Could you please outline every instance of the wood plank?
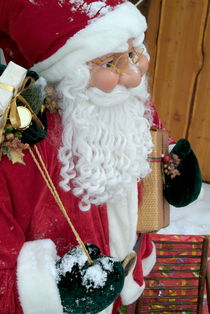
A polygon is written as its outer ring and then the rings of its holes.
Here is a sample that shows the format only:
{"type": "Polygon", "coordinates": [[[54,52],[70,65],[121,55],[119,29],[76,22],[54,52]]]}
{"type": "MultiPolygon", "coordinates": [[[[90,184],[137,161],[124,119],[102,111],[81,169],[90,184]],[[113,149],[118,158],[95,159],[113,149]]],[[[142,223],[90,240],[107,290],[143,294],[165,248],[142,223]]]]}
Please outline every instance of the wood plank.
{"type": "Polygon", "coordinates": [[[208,307],[210,310],[210,273],[208,269],[207,271],[206,284],[207,298],[208,307]]]}
{"type": "Polygon", "coordinates": [[[194,269],[180,269],[182,270],[178,269],[179,270],[175,269],[164,270],[162,269],[155,269],[153,268],[150,273],[150,274],[153,273],[159,273],[161,272],[165,274],[168,273],[173,273],[171,272],[176,273],[186,273],[199,272],[200,270],[200,268],[194,269]]]}
{"type": "MultiPolygon", "coordinates": [[[[168,290],[166,291],[171,290],[190,290],[194,289],[192,290],[198,289],[198,286],[194,285],[190,286],[164,286],[152,287],[152,290],[168,290]]],[[[146,286],[145,290],[151,290],[151,288],[146,286]]],[[[142,297],[144,296],[140,297],[140,298],[144,298],[142,297]]]]}
{"type": "Polygon", "coordinates": [[[195,94],[193,108],[191,123],[189,129],[188,138],[193,147],[194,152],[198,158],[201,168],[202,175],[204,180],[210,181],[210,168],[209,164],[210,156],[210,10],[209,10],[205,33],[203,48],[203,64],[202,69],[198,77],[197,84],[197,88],[195,94]]]}
{"type": "MultiPolygon", "coordinates": [[[[191,281],[196,281],[200,279],[197,277],[181,277],[183,278],[177,277],[155,277],[149,276],[151,277],[145,277],[145,280],[148,281],[154,280],[155,281],[160,281],[160,280],[164,282],[165,281],[171,281],[176,280],[177,283],[178,281],[181,282],[182,280],[191,281]]],[[[162,290],[162,287],[161,288],[162,290]]]]}
{"type": "Polygon", "coordinates": [[[178,267],[183,266],[193,266],[200,265],[200,264],[199,262],[189,263],[183,263],[185,264],[177,263],[178,262],[174,263],[170,262],[171,263],[163,262],[156,262],[155,266],[180,266],[178,267]]]}
{"type": "Polygon", "coordinates": [[[198,255],[185,255],[175,254],[173,255],[157,255],[156,257],[161,259],[162,258],[190,258],[197,259],[201,257],[198,255]]]}
{"type": "Polygon", "coordinates": [[[145,41],[148,52],[150,56],[150,63],[148,73],[150,90],[152,91],[153,87],[154,74],[155,70],[156,60],[157,48],[157,44],[159,29],[160,24],[161,4],[162,0],[157,0],[153,1],[151,0],[147,0],[142,3],[143,5],[144,3],[144,7],[140,8],[141,12],[145,15],[148,24],[148,28],[146,32],[145,41]]]}
{"type": "Polygon", "coordinates": [[[154,80],[152,99],[157,106],[160,117],[171,135],[177,140],[181,137],[185,137],[188,126],[194,87],[197,75],[202,65],[203,58],[202,53],[202,47],[203,35],[208,5],[208,0],[172,0],[163,0],[162,3],[156,62],[154,80]]]}
{"type": "MultiPolygon", "coordinates": [[[[154,308],[152,309],[153,311],[149,313],[155,313],[160,312],[162,314],[164,309],[164,314],[165,312],[167,313],[171,312],[175,313],[177,312],[174,312],[174,309],[168,308],[167,307],[163,307],[162,309],[155,308],[155,311],[154,308]]],[[[190,311],[191,314],[197,314],[197,310],[196,309],[191,307],[189,308],[181,308],[180,306],[179,311],[180,314],[183,310],[184,314],[187,310],[188,313],[190,311]]],[[[137,307],[136,314],[143,313],[149,314],[148,309],[144,310],[141,309],[139,313],[138,309],[137,307]]]]}
{"type": "Polygon", "coordinates": [[[194,245],[202,247],[203,242],[199,241],[176,241],[174,244],[174,241],[170,240],[165,241],[155,240],[154,241],[155,244],[159,244],[163,245],[167,244],[180,245],[180,244],[183,245],[194,245]]]}
{"type": "Polygon", "coordinates": [[[198,300],[198,314],[202,314],[203,306],[204,290],[207,273],[208,265],[208,255],[209,243],[208,238],[205,238],[204,240],[202,252],[201,268],[199,277],[198,300]]]}
{"type": "Polygon", "coordinates": [[[197,295],[176,295],[170,296],[172,295],[165,296],[161,296],[161,297],[157,295],[154,295],[150,296],[145,296],[141,297],[144,299],[142,300],[149,299],[151,300],[152,299],[158,298],[157,297],[163,300],[166,299],[196,299],[197,295]]]}
{"type": "MultiPolygon", "coordinates": [[[[170,305],[174,307],[178,305],[197,305],[197,300],[187,301],[175,301],[173,300],[173,296],[170,298],[174,301],[167,301],[162,298],[159,298],[157,302],[153,302],[156,304],[152,305],[154,304],[151,305],[151,302],[144,302],[143,306],[150,305],[152,310],[154,305],[170,306],[170,305]]],[[[153,298],[152,296],[151,298],[153,298]]]]}

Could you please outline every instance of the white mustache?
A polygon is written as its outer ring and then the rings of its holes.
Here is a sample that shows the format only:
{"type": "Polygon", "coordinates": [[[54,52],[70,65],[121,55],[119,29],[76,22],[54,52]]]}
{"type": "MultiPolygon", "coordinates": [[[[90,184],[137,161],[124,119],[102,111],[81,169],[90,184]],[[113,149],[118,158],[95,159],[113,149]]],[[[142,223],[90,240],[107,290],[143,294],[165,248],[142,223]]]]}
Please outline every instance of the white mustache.
{"type": "Polygon", "coordinates": [[[94,87],[89,87],[86,93],[88,97],[95,105],[100,106],[108,107],[113,106],[120,104],[120,105],[129,98],[128,90],[123,86],[119,85],[117,85],[111,92],[107,93],[100,90],[94,87]]]}

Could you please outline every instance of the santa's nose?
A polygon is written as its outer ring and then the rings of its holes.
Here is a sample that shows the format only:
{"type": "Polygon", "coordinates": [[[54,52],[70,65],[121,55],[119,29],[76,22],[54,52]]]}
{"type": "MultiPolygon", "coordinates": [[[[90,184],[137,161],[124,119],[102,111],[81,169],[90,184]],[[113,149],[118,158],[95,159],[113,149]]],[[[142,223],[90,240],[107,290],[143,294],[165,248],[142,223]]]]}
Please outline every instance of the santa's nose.
{"type": "Polygon", "coordinates": [[[124,86],[128,88],[134,88],[138,86],[140,84],[142,76],[147,72],[149,63],[147,57],[144,55],[142,55],[140,60],[138,64],[134,64],[130,63],[129,64],[126,68],[120,75],[119,80],[119,84],[124,86]]]}

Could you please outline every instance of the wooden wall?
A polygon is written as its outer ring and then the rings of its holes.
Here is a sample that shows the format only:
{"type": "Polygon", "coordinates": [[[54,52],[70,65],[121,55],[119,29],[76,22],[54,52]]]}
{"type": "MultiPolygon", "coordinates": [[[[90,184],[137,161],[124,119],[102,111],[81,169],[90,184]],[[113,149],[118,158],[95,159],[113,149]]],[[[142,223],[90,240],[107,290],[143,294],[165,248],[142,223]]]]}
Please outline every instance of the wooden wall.
{"type": "Polygon", "coordinates": [[[168,130],[171,136],[176,140],[182,137],[188,138],[199,160],[204,180],[210,181],[210,5],[209,0],[145,0],[138,7],[147,18],[148,24],[148,30],[146,34],[146,42],[147,48],[151,57],[149,74],[152,99],[156,105],[160,116],[165,126],[168,130]]]}

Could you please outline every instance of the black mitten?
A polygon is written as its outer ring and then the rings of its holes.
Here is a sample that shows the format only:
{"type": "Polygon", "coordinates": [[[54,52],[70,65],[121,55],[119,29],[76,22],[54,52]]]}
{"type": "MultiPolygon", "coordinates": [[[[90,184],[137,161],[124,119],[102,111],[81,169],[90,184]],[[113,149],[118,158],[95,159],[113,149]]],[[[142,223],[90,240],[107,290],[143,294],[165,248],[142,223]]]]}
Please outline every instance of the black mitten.
{"type": "Polygon", "coordinates": [[[182,207],[187,205],[196,200],[200,192],[202,184],[202,177],[197,158],[192,150],[190,143],[184,139],[180,139],[174,147],[171,152],[171,154],[175,154],[180,158],[180,162],[177,168],[180,174],[174,178],[171,178],[171,176],[166,174],[165,177],[164,193],[165,197],[170,204],[176,207],[182,207]]]}
{"type": "Polygon", "coordinates": [[[119,296],[124,284],[124,271],[120,262],[111,257],[100,255],[100,249],[96,246],[92,244],[86,244],[87,249],[94,264],[88,264],[86,253],[85,255],[80,245],[76,247],[66,254],[57,262],[58,278],[57,284],[59,289],[61,300],[63,306],[64,312],[69,312],[72,314],[97,313],[103,310],[108,306],[119,296]]]}

